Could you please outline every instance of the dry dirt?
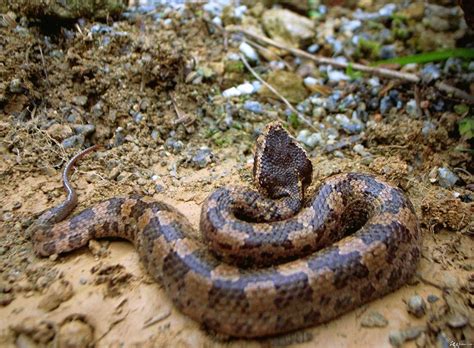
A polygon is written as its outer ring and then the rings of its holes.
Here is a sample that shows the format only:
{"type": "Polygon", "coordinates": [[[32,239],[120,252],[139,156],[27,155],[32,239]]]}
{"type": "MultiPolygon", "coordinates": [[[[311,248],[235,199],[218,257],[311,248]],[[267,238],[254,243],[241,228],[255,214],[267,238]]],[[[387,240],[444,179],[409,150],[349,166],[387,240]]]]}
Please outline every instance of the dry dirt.
{"type": "Polygon", "coordinates": [[[217,187],[234,183],[250,184],[253,131],[269,121],[269,117],[240,113],[241,128],[219,131],[224,113],[213,110],[219,102],[210,103],[207,97],[216,85],[227,85],[229,76],[219,76],[207,84],[194,85],[185,83],[191,61],[220,63],[224,48],[219,34],[209,35],[205,22],[195,18],[186,25],[150,32],[144,19],[119,23],[116,30],[129,32],[127,36],[112,36],[109,46],[101,48],[86,24],[74,38],[67,39],[64,31],[46,41],[36,26],[21,32],[5,26],[0,28],[1,84],[0,157],[0,347],[95,345],[101,347],[160,346],[181,347],[295,346],[302,347],[389,347],[389,333],[412,328],[422,330],[415,340],[405,343],[405,347],[432,346],[464,341],[474,342],[472,309],[474,305],[473,203],[467,197],[472,197],[473,178],[469,173],[469,154],[454,150],[461,142],[458,136],[450,137],[456,125],[447,115],[436,115],[437,130],[426,137],[420,133],[421,122],[398,114],[375,123],[364,139],[365,148],[373,155],[369,160],[344,147],[342,159],[330,154],[311,154],[315,169],[314,180],[316,184],[331,174],[349,171],[362,171],[379,175],[404,189],[414,204],[422,225],[424,245],[418,274],[410,284],[393,293],[323,325],[278,337],[246,341],[227,338],[206,331],[175,309],[162,288],[145,273],[131,244],[116,240],[100,240],[69,254],[42,260],[34,255],[26,228],[40,212],[60,202],[64,197],[60,176],[61,166],[78,148],[64,150],[59,144],[63,135],[49,131],[52,124],[95,124],[96,132],[85,137],[84,145],[99,143],[111,145],[82,160],[71,179],[79,195],[79,209],[113,196],[140,193],[168,202],[184,213],[197,228],[202,200],[217,187]],[[430,180],[433,168],[447,164],[461,168],[457,173],[463,181],[450,189],[445,189],[430,180]],[[191,114],[199,107],[203,113],[189,126],[172,123],[177,118],[169,97],[171,91],[184,112],[191,114]],[[213,161],[201,169],[188,164],[190,156],[203,144],[212,148],[213,161]],[[408,313],[406,302],[414,295],[420,295],[427,303],[426,313],[419,319],[408,313]],[[375,311],[383,315],[389,324],[380,328],[361,327],[363,319],[375,311]],[[172,129],[186,146],[177,154],[164,145],[172,129]],[[127,112],[138,109],[146,116],[143,122],[135,123],[127,112]],[[21,93],[12,93],[8,86],[15,77],[21,81],[21,93]],[[101,100],[103,104],[101,113],[94,114],[92,109],[101,100]],[[74,101],[76,96],[86,96],[86,103],[74,101]],[[143,111],[140,106],[145,99],[149,106],[143,111]],[[74,121],[65,121],[69,114],[75,114],[74,121]],[[118,126],[125,130],[123,136],[117,133],[118,126]],[[154,138],[149,134],[158,129],[158,136],[154,138]],[[106,64],[110,71],[101,70],[106,64]]]}

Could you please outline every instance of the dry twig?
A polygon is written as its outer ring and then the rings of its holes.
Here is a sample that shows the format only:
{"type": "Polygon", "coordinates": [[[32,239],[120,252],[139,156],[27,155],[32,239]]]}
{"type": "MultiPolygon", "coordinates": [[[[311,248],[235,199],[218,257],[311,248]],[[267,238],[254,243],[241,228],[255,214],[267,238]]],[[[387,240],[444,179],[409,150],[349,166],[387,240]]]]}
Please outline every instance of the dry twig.
{"type": "MultiPolygon", "coordinates": [[[[345,69],[351,67],[352,69],[383,77],[399,79],[413,83],[418,83],[422,80],[418,75],[411,73],[407,73],[379,67],[371,67],[357,63],[349,63],[341,62],[331,58],[324,57],[313,55],[297,48],[290,47],[266,37],[260,35],[239,27],[233,27],[224,29],[229,32],[234,32],[241,33],[252,38],[273,46],[287,51],[297,56],[311,60],[319,64],[325,64],[333,66],[337,68],[345,69]]],[[[438,81],[435,85],[439,90],[452,95],[458,98],[463,99],[470,103],[474,103],[474,96],[471,95],[457,88],[442,82],[438,81]]]]}
{"type": "Polygon", "coordinates": [[[291,103],[272,86],[260,77],[250,65],[243,55],[244,54],[240,54],[240,58],[246,67],[252,74],[256,79],[257,79],[263,84],[283,102],[292,112],[296,114],[299,120],[315,131],[317,131],[317,130],[308,119],[305,118],[303,114],[302,114],[293,107],[291,103]]]}

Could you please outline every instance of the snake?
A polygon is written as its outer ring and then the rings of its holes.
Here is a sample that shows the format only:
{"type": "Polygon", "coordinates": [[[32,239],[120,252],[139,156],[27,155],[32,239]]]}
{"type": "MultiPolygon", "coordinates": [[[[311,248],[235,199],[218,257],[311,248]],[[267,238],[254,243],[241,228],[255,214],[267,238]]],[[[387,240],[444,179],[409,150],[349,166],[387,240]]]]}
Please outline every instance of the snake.
{"type": "Polygon", "coordinates": [[[89,148],[73,157],[65,167],[62,180],[68,194],[64,202],[46,211],[31,225],[33,250],[40,256],[66,253],[86,245],[92,239],[107,237],[120,237],[133,243],[146,270],[162,286],[177,309],[199,323],[203,329],[233,337],[249,338],[277,335],[321,324],[393,291],[407,283],[415,272],[420,257],[422,241],[419,224],[413,205],[402,190],[373,175],[354,172],[336,174],[327,178],[311,191],[313,166],[305,150],[279,122],[270,122],[256,140],[253,168],[254,182],[257,190],[242,186],[219,187],[206,198],[202,205],[198,233],[184,215],[171,205],[143,195],[110,198],[85,209],[67,219],[77,203],[77,196],[68,179],[75,162],[96,147],[89,148]]]}

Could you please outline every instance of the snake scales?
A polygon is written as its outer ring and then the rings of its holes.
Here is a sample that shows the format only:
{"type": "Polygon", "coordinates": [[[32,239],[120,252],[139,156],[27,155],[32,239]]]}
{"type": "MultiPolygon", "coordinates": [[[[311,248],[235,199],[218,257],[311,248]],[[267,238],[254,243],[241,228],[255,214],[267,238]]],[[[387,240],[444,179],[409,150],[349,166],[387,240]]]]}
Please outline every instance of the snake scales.
{"type": "Polygon", "coordinates": [[[87,244],[91,238],[112,237],[125,238],[134,244],[148,272],[162,284],[177,308],[206,327],[232,336],[251,337],[277,334],[322,323],[400,287],[413,275],[420,255],[421,235],[413,206],[400,190],[370,175],[358,173],[336,175],[326,180],[312,197],[304,197],[305,190],[312,180],[312,165],[304,151],[279,123],[270,123],[256,142],[254,174],[258,192],[240,187],[220,188],[209,196],[202,207],[200,227],[203,236],[199,239],[193,237],[192,227],[185,216],[169,205],[142,197],[111,198],[84,210],[71,218],[64,220],[76,204],[77,198],[68,181],[68,175],[75,161],[94,148],[81,152],[70,161],[64,170],[63,181],[69,195],[66,201],[43,214],[33,226],[33,240],[36,253],[43,256],[71,251],[87,244]]]}

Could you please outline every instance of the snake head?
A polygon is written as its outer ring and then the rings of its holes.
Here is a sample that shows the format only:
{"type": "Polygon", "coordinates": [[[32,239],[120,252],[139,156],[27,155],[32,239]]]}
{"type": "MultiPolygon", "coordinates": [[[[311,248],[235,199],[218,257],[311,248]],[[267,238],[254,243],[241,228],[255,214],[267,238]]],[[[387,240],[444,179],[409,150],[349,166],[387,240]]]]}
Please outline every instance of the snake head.
{"type": "Polygon", "coordinates": [[[306,152],[279,122],[272,122],[266,126],[264,130],[257,140],[256,144],[254,162],[253,172],[256,185],[260,193],[270,198],[276,199],[288,196],[295,196],[304,199],[304,193],[307,187],[311,184],[313,167],[311,162],[308,157],[306,152]]]}

